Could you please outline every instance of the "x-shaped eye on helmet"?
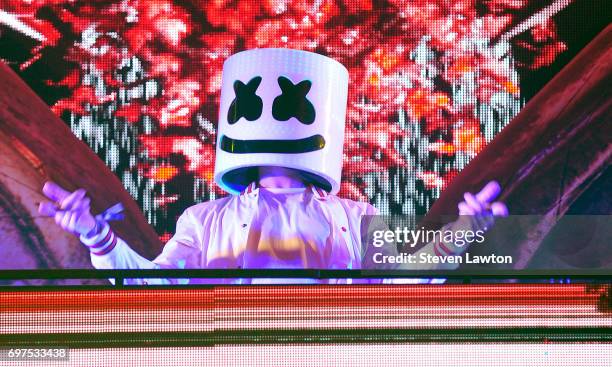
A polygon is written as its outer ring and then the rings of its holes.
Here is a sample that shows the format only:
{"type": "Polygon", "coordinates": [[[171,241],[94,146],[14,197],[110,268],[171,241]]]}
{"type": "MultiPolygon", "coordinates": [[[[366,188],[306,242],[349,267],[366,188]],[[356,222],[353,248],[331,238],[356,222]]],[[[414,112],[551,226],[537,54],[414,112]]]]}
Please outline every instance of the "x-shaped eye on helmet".
{"type": "Polygon", "coordinates": [[[236,80],[233,85],[235,94],[236,96],[229,107],[227,119],[229,124],[234,124],[242,117],[249,121],[253,121],[257,119],[261,116],[263,107],[263,100],[255,93],[262,80],[261,76],[258,76],[251,79],[246,85],[241,80],[236,80]]]}
{"type": "Polygon", "coordinates": [[[279,121],[285,121],[294,117],[302,123],[308,125],[313,123],[315,119],[315,110],[313,105],[306,97],[311,87],[312,83],[307,80],[302,81],[295,85],[287,78],[282,76],[278,78],[278,83],[281,89],[282,94],[274,99],[272,110],[273,117],[279,121]]]}

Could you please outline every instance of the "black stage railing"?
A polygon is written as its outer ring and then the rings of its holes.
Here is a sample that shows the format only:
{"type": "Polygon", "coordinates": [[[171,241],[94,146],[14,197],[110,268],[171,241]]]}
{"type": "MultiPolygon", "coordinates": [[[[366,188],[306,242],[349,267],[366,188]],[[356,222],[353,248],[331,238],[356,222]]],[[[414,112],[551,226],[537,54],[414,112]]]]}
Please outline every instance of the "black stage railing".
{"type": "Polygon", "coordinates": [[[0,281],[35,280],[59,280],[110,279],[114,280],[114,285],[109,284],[108,287],[119,287],[124,286],[124,279],[150,279],[154,278],[177,279],[213,278],[218,279],[259,278],[349,279],[422,278],[442,278],[452,280],[459,280],[465,283],[470,283],[474,280],[530,280],[562,282],[585,282],[592,281],[598,283],[603,282],[607,283],[612,281],[612,269],[597,269],[531,270],[510,270],[494,269],[477,271],[457,270],[442,271],[438,270],[340,270],[318,269],[28,269],[26,270],[0,270],[0,281]]]}

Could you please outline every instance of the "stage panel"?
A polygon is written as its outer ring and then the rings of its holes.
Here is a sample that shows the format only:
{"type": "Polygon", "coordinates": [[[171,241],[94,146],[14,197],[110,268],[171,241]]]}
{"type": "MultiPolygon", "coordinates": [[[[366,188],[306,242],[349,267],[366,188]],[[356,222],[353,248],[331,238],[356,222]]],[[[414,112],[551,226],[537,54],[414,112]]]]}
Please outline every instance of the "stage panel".
{"type": "Polygon", "coordinates": [[[86,349],[71,349],[68,360],[35,362],[29,361],[0,361],[3,366],[65,366],[69,367],[98,366],[130,367],[135,366],[197,367],[206,366],[344,366],[359,367],[382,366],[410,366],[419,367],[452,365],[457,367],[526,366],[558,367],[562,366],[583,367],[610,366],[612,362],[611,344],[601,343],[591,343],[587,344],[569,343],[538,344],[520,343],[505,344],[495,343],[478,343],[462,344],[460,349],[456,344],[440,343],[417,344],[409,343],[375,344],[281,345],[217,345],[213,347],[132,348],[86,349]]]}
{"type": "Polygon", "coordinates": [[[0,364],[10,366],[134,366],[219,366],[232,359],[233,365],[268,366],[293,365],[326,366],[370,366],[374,365],[433,366],[447,364],[451,360],[455,366],[609,366],[612,361],[612,314],[609,285],[583,284],[496,284],[448,285],[243,286],[219,286],[174,288],[68,289],[5,288],[0,294],[0,364]],[[16,359],[14,350],[50,349],[63,351],[64,359],[16,359]]]}
{"type": "Polygon", "coordinates": [[[227,286],[173,289],[141,288],[86,290],[13,290],[0,293],[0,344],[7,346],[40,344],[80,347],[109,346],[142,347],[178,345],[322,343],[403,342],[480,342],[609,341],[612,329],[612,315],[609,298],[609,286],[600,285],[538,284],[511,284],[481,285],[398,285],[296,286],[227,286]]]}

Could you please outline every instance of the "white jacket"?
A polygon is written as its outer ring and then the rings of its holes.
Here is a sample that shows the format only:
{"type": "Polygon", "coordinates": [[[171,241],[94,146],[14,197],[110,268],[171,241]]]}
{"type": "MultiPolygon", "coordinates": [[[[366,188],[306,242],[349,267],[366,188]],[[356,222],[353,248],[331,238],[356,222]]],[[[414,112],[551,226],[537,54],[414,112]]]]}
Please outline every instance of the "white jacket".
{"type": "MultiPolygon", "coordinates": [[[[362,269],[361,218],[365,215],[377,215],[377,210],[369,204],[340,198],[313,186],[303,189],[294,202],[279,206],[278,201],[291,194],[274,193],[272,189],[262,189],[251,183],[242,194],[198,204],[188,208],[178,219],[175,235],[170,239],[159,256],[151,262],[134,251],[106,225],[98,236],[90,238],[81,237],[81,241],[92,250],[91,259],[94,267],[100,269],[204,268],[307,268],[330,269],[362,269]],[[275,231],[275,236],[290,238],[279,245],[296,249],[295,241],[300,244],[297,250],[270,248],[279,244],[269,245],[265,232],[275,231]],[[273,227],[269,228],[270,210],[279,211],[273,227]],[[262,221],[268,223],[268,229],[259,227],[262,221]],[[262,213],[265,207],[268,212],[262,213]]],[[[317,283],[322,281],[307,279],[234,279],[148,279],[127,279],[126,284],[211,283],[237,283],[241,284],[262,283],[317,283]]],[[[380,282],[376,280],[331,279],[323,281],[331,283],[364,282],[380,282]]],[[[432,243],[418,251],[434,254],[441,252],[432,243]]],[[[453,266],[439,264],[438,268],[453,268],[453,266]]],[[[402,282],[430,282],[415,279],[402,282]]],[[[394,249],[388,249],[386,253],[393,254],[394,249]]]]}

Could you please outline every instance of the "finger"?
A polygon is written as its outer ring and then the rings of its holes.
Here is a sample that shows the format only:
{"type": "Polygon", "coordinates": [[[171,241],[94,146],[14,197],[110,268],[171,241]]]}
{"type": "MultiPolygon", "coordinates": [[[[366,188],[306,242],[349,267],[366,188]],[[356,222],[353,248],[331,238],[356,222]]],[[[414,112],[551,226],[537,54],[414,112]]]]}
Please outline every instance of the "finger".
{"type": "Polygon", "coordinates": [[[50,202],[40,202],[38,210],[41,215],[52,217],[56,214],[57,209],[56,205],[50,202]]]}
{"type": "Polygon", "coordinates": [[[89,211],[90,207],[90,200],[87,196],[85,197],[84,197],[76,207],[75,210],[83,211],[85,210],[89,211]]]}
{"type": "Polygon", "coordinates": [[[76,190],[67,197],[61,201],[60,206],[61,209],[66,210],[72,210],[79,206],[80,202],[85,196],[86,192],[82,189],[77,189],[79,190],[76,190]]]}
{"type": "Polygon", "coordinates": [[[476,194],[476,198],[479,202],[484,203],[490,203],[500,194],[501,190],[501,186],[495,181],[490,181],[481,191],[476,194]]]}
{"type": "Polygon", "coordinates": [[[491,210],[494,216],[502,217],[506,217],[510,214],[507,207],[504,203],[500,202],[494,202],[491,206],[491,210]]]}
{"type": "Polygon", "coordinates": [[[73,213],[69,211],[66,212],[65,211],[61,221],[61,226],[64,230],[68,230],[69,232],[69,225],[71,217],[71,216],[73,213]]]}
{"type": "Polygon", "coordinates": [[[482,213],[477,213],[469,217],[473,226],[472,229],[475,230],[483,230],[485,231],[492,227],[494,220],[493,214],[487,211],[482,213]]]}
{"type": "Polygon", "coordinates": [[[463,215],[467,216],[470,215],[474,215],[474,210],[468,205],[464,202],[462,202],[458,204],[459,211],[459,215],[463,215]]]}
{"type": "Polygon", "coordinates": [[[68,230],[71,232],[76,232],[76,226],[79,216],[80,218],[80,213],[76,212],[72,212],[70,216],[68,217],[70,218],[68,222],[68,230]]]}
{"type": "Polygon", "coordinates": [[[491,212],[487,212],[487,214],[486,215],[482,215],[477,217],[478,219],[479,227],[484,230],[488,230],[494,225],[495,221],[493,214],[491,212]]]}
{"type": "Polygon", "coordinates": [[[474,214],[478,214],[484,210],[483,205],[476,199],[474,195],[468,192],[467,191],[464,195],[465,202],[474,210],[474,214]]]}
{"type": "Polygon", "coordinates": [[[51,181],[47,181],[44,185],[42,191],[47,197],[55,202],[60,202],[64,199],[70,195],[70,192],[65,190],[58,185],[51,181]]]}
{"type": "Polygon", "coordinates": [[[62,226],[62,221],[66,213],[65,211],[57,210],[55,216],[54,214],[54,219],[57,225],[62,226]]]}

